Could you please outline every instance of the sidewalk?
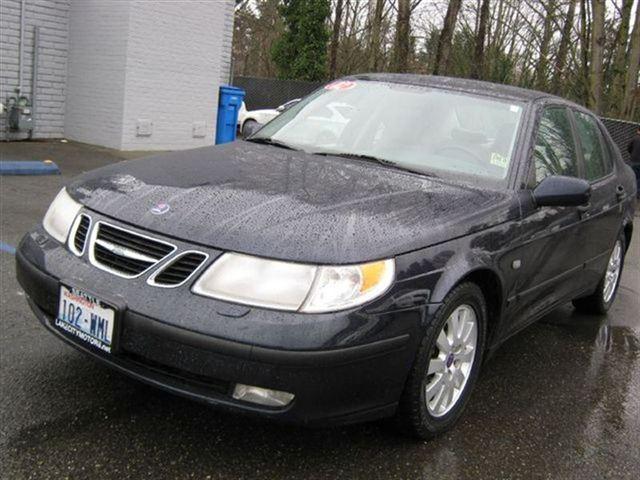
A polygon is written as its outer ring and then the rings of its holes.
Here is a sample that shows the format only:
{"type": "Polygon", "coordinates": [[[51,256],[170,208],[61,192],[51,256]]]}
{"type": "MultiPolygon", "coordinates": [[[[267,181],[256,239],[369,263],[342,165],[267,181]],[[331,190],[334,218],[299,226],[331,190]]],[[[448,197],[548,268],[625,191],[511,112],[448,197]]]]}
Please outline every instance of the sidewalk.
{"type": "Polygon", "coordinates": [[[124,152],[103,147],[69,141],[64,143],[58,140],[40,141],[0,142],[0,161],[41,160],[51,160],[59,166],[63,174],[73,175],[115,162],[127,159],[131,159],[151,155],[158,152],[137,151],[133,152],[124,152]]]}

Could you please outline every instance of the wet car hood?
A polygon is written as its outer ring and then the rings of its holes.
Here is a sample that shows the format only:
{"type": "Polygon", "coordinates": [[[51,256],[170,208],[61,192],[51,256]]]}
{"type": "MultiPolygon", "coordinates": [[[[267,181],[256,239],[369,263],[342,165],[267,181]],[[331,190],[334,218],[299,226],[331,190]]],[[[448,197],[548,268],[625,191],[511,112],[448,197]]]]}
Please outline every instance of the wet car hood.
{"type": "Polygon", "coordinates": [[[89,208],[108,216],[151,231],[216,248],[293,261],[342,264],[385,258],[438,243],[504,222],[517,213],[517,202],[512,192],[491,190],[456,184],[399,170],[365,161],[315,155],[247,142],[235,142],[227,145],[172,153],[110,165],[87,173],[77,178],[68,188],[70,195],[89,208]],[[151,210],[158,204],[168,204],[168,211],[159,215],[151,210]]]}

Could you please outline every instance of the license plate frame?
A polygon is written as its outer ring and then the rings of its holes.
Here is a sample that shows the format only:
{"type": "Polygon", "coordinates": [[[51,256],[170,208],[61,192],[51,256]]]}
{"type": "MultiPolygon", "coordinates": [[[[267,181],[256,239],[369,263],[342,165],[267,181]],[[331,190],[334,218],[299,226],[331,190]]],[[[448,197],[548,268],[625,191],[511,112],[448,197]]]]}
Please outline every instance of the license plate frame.
{"type": "MultiPolygon", "coordinates": [[[[54,327],[59,331],[72,338],[83,346],[110,355],[117,351],[120,324],[122,308],[118,307],[116,303],[103,299],[103,297],[92,292],[84,288],[75,286],[66,282],[60,282],[59,287],[58,309],[52,323],[54,327]],[[65,295],[65,291],[71,295],[77,297],[78,301],[93,304],[99,308],[95,309],[90,309],[88,313],[111,313],[110,318],[104,318],[109,321],[109,326],[105,327],[109,331],[108,342],[86,330],[77,326],[70,322],[60,318],[63,307],[63,302],[70,300],[69,296],[65,295]]],[[[81,314],[83,320],[87,320],[85,316],[81,314]]]]}

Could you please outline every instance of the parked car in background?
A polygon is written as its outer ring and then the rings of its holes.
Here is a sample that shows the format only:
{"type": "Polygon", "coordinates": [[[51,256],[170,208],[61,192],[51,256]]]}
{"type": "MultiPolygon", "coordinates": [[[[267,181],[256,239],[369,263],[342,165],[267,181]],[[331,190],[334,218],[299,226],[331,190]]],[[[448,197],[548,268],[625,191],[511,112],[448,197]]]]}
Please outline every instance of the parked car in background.
{"type": "Polygon", "coordinates": [[[245,102],[242,103],[238,116],[238,130],[243,138],[246,138],[259,129],[263,125],[267,123],[284,111],[297,103],[301,100],[299,98],[288,101],[274,109],[269,109],[247,110],[245,102]]]}
{"type": "Polygon", "coordinates": [[[354,114],[358,111],[351,105],[337,101],[327,103],[322,109],[316,110],[313,114],[306,117],[304,124],[297,127],[297,134],[300,141],[313,141],[318,143],[318,145],[330,145],[336,141],[342,133],[354,114]]]}
{"type": "MultiPolygon", "coordinates": [[[[600,121],[583,107],[548,94],[476,81],[425,76],[358,75],[329,84],[282,112],[247,140],[116,164],[80,175],[59,192],[40,225],[25,235],[16,253],[18,278],[39,321],[54,335],[101,362],[144,382],[221,409],[307,425],[344,424],[394,416],[401,427],[420,438],[432,438],[454,425],[467,405],[484,359],[506,339],[567,301],[592,314],[605,314],[614,301],[633,228],[636,188],[634,177],[600,121]]],[[[550,385],[538,395],[554,396],[563,385],[550,385]]]]}

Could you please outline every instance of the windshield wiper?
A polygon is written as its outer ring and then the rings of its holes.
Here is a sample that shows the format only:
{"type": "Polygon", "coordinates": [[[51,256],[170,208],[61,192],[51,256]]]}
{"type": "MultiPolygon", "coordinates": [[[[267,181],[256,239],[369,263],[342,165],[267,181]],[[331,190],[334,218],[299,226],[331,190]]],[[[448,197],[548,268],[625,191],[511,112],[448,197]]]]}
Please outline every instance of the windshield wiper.
{"type": "Polygon", "coordinates": [[[426,176],[435,177],[434,174],[426,172],[406,166],[394,161],[370,155],[344,152],[324,152],[311,152],[316,155],[327,156],[333,156],[375,162],[386,166],[421,174],[426,176]]]}
{"type": "Polygon", "coordinates": [[[316,155],[327,156],[333,156],[352,159],[369,161],[379,163],[384,165],[407,170],[407,168],[402,166],[396,162],[386,159],[370,155],[344,152],[312,152],[316,155]]]}
{"type": "Polygon", "coordinates": [[[281,148],[292,150],[299,150],[284,142],[279,141],[269,137],[252,137],[245,140],[245,141],[255,143],[269,145],[281,148]]]}
{"type": "Polygon", "coordinates": [[[397,165],[397,163],[393,161],[370,155],[363,154],[359,154],[344,152],[311,152],[316,155],[327,156],[334,156],[339,157],[356,159],[363,160],[372,161],[386,165],[397,165]]]}

